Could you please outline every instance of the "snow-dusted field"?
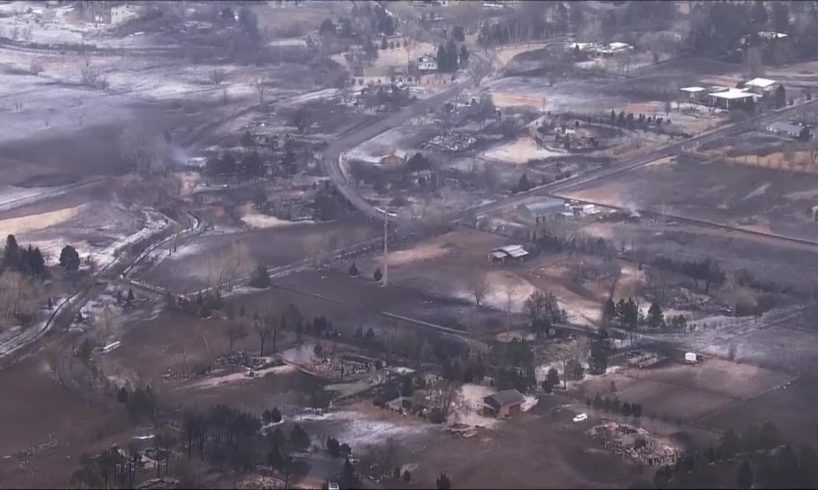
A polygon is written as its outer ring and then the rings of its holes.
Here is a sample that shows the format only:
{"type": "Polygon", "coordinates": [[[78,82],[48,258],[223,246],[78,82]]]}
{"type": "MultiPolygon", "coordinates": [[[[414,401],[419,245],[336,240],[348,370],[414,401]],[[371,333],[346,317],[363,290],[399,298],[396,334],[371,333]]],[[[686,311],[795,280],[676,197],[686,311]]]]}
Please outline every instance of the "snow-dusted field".
{"type": "Polygon", "coordinates": [[[110,267],[127,247],[138,243],[165,229],[170,223],[168,219],[156,211],[140,209],[129,209],[123,206],[100,202],[92,202],[77,207],[43,214],[8,220],[0,223],[13,223],[17,228],[17,238],[20,243],[30,244],[41,249],[50,263],[55,263],[63,246],[70,244],[75,247],[83,259],[90,257],[100,270],[110,267]]]}

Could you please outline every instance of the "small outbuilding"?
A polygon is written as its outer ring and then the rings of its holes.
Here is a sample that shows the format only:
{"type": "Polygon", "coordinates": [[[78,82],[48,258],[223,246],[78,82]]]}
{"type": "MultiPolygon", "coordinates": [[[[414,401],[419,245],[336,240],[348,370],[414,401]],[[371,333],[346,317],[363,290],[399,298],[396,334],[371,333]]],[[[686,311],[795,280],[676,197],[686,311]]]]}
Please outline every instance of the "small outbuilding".
{"type": "Polygon", "coordinates": [[[684,96],[691,101],[698,102],[704,102],[704,98],[707,94],[707,90],[705,87],[695,86],[689,87],[684,87],[680,89],[684,96]]]}
{"type": "Polygon", "coordinates": [[[490,262],[498,262],[503,263],[524,260],[530,253],[521,245],[516,244],[514,245],[509,245],[492,250],[488,256],[490,262]]]}
{"type": "Polygon", "coordinates": [[[499,418],[512,416],[520,413],[524,397],[518,390],[513,389],[499,392],[488,396],[484,398],[484,414],[488,416],[494,416],[499,418]]]}

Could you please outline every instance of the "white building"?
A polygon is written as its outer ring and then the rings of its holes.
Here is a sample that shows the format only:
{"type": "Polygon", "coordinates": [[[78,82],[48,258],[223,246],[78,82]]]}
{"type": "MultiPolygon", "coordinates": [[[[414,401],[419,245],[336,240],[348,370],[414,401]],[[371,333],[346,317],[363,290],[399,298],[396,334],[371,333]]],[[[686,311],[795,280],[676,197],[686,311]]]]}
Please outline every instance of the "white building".
{"type": "Polygon", "coordinates": [[[684,87],[680,89],[690,100],[695,101],[701,102],[703,97],[706,93],[707,89],[703,87],[697,86],[692,86],[690,87],[684,87]]]}
{"type": "Polygon", "coordinates": [[[731,88],[730,89],[711,93],[708,94],[713,105],[719,107],[730,110],[736,108],[746,107],[755,102],[758,97],[756,94],[739,89],[731,88]]]}
{"type": "Polygon", "coordinates": [[[432,55],[428,54],[424,54],[418,58],[418,70],[423,72],[438,71],[438,64],[436,58],[432,55]]]}
{"type": "Polygon", "coordinates": [[[750,80],[745,83],[745,90],[762,95],[768,94],[776,90],[778,85],[776,81],[764,78],[755,78],[750,80]]]}

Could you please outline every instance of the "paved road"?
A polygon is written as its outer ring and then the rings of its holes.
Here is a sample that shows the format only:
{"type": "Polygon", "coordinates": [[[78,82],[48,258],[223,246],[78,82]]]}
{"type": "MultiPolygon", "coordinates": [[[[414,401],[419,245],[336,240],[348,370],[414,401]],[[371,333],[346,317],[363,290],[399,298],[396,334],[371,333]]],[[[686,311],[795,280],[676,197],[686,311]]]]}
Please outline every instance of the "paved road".
{"type": "MultiPolygon", "coordinates": [[[[454,84],[450,87],[428,98],[420,100],[401,110],[342,135],[339,139],[332,141],[325,150],[322,162],[324,170],[331,179],[340,193],[357,209],[369,217],[379,219],[383,217],[382,213],[374,206],[363,198],[357,189],[348,182],[340,168],[340,163],[343,153],[370,139],[390,129],[401,125],[413,118],[436,108],[443,104],[446,100],[455,96],[474,83],[469,79],[454,84]]],[[[398,217],[391,220],[397,221],[398,217]]]]}

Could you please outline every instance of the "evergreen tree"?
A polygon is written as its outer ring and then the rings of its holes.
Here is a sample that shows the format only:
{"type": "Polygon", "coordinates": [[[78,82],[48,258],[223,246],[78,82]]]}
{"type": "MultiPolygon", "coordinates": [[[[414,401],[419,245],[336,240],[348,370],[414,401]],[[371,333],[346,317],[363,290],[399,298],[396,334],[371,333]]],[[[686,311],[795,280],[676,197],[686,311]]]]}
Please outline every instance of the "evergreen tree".
{"type": "Polygon", "coordinates": [[[736,488],[744,490],[751,489],[754,482],[754,478],[753,471],[748,461],[744,460],[739,466],[737,471],[736,484],[736,488]]]}
{"type": "Polygon", "coordinates": [[[605,303],[603,307],[602,321],[603,325],[608,325],[617,315],[617,311],[616,306],[613,300],[612,296],[609,296],[605,303]]]}
{"type": "Polygon", "coordinates": [[[443,72],[447,71],[447,65],[448,59],[446,49],[443,45],[439,45],[437,49],[436,55],[436,59],[438,67],[438,71],[443,72]]]}
{"type": "Polygon", "coordinates": [[[740,446],[738,437],[732,428],[728,428],[723,435],[720,447],[719,448],[719,453],[724,457],[729,459],[735,456],[739,450],[740,446]]]}
{"type": "Polygon", "coordinates": [[[556,368],[552,367],[547,371],[546,379],[550,383],[552,387],[559,386],[560,380],[559,374],[556,368]]]}
{"type": "Polygon", "coordinates": [[[2,264],[2,269],[19,269],[21,264],[21,251],[14,235],[9,234],[6,239],[2,264]]]}
{"type": "Polygon", "coordinates": [[[776,108],[783,108],[786,104],[786,91],[783,85],[779,85],[775,92],[775,102],[776,108]]]}
{"type": "Polygon", "coordinates": [[[609,353],[609,347],[607,339],[596,339],[592,342],[589,361],[589,371],[593,374],[602,374],[606,372],[607,368],[609,353]]]}
{"type": "Polygon", "coordinates": [[[446,72],[455,72],[458,68],[458,50],[453,40],[449,39],[446,47],[445,52],[447,59],[447,67],[446,72]]]}
{"type": "Polygon", "coordinates": [[[650,327],[654,329],[661,327],[664,323],[664,319],[663,312],[657,301],[652,302],[648,311],[648,315],[647,322],[650,327]]]}
{"type": "Polygon", "coordinates": [[[66,272],[70,273],[78,271],[80,263],[80,258],[78,252],[71,245],[66,245],[61,251],[59,259],[59,264],[66,272]]]}
{"type": "Polygon", "coordinates": [[[344,465],[341,475],[339,484],[341,488],[355,488],[358,483],[357,476],[353,466],[349,460],[350,459],[346,459],[344,465]]]}
{"type": "Polygon", "coordinates": [[[445,472],[442,472],[436,481],[436,486],[438,490],[451,490],[451,483],[449,478],[445,472]]]}
{"type": "Polygon", "coordinates": [[[524,192],[530,189],[531,187],[526,173],[523,173],[518,182],[518,191],[520,192],[524,192]]]}
{"type": "Polygon", "coordinates": [[[459,60],[459,64],[461,67],[468,63],[469,58],[470,54],[465,44],[463,44],[460,49],[459,60]]]}

